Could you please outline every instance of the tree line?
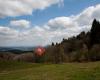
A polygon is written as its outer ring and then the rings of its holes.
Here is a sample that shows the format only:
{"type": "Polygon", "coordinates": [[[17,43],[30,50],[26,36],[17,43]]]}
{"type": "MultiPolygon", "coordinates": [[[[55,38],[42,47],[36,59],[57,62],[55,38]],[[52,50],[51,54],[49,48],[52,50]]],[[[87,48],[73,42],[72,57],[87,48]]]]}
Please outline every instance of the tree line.
{"type": "Polygon", "coordinates": [[[100,60],[100,22],[95,19],[94,20],[92,24],[91,30],[88,32],[84,32],[84,31],[79,34],[80,35],[74,36],[72,37],[67,39],[63,39],[61,43],[55,43],[57,44],[52,43],[50,46],[46,47],[46,51],[44,55],[39,57],[38,60],[39,62],[54,63],[72,62],[85,62],[92,61],[96,61],[100,60]]]}

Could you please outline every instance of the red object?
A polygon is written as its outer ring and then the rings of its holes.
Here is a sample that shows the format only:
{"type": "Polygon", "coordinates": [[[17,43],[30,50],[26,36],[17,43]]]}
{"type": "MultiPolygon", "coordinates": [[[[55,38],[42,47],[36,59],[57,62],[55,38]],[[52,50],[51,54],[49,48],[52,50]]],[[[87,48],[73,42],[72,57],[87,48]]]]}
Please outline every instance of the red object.
{"type": "Polygon", "coordinates": [[[35,50],[35,54],[38,56],[42,56],[45,52],[45,48],[41,47],[37,47],[35,50]]]}

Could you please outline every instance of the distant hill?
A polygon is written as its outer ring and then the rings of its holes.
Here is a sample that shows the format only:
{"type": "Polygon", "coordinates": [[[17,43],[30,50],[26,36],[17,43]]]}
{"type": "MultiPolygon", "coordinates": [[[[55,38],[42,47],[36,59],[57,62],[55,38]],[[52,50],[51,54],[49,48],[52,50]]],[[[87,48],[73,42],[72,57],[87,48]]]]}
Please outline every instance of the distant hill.
{"type": "Polygon", "coordinates": [[[26,52],[32,52],[33,51],[35,47],[0,47],[0,52],[10,52],[18,54],[26,52]]]}

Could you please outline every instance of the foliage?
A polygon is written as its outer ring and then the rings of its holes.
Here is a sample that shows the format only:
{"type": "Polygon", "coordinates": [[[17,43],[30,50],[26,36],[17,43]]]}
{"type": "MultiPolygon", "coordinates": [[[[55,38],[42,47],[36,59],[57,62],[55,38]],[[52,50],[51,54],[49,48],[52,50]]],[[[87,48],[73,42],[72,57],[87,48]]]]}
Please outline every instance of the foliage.
{"type": "MultiPolygon", "coordinates": [[[[100,24],[95,18],[92,24],[92,27],[89,33],[88,31],[87,33],[83,31],[84,32],[82,32],[78,35],[75,37],[76,36],[66,39],[63,38],[62,42],[58,44],[58,42],[55,46],[53,42],[52,45],[53,46],[49,46],[46,51],[46,54],[50,55],[48,57],[49,60],[52,60],[50,61],[55,63],[68,62],[74,62],[72,61],[76,62],[75,61],[79,62],[94,61],[100,60],[100,24]]],[[[48,59],[47,62],[49,62],[48,59]]]]}

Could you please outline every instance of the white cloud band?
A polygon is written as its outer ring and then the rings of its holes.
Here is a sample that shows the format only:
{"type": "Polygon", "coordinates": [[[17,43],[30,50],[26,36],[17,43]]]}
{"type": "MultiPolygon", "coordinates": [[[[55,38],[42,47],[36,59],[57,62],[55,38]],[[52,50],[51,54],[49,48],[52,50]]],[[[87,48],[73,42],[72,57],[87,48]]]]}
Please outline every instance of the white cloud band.
{"type": "Polygon", "coordinates": [[[33,11],[39,9],[37,10],[42,10],[54,4],[59,4],[61,0],[0,0],[0,18],[6,17],[9,16],[13,17],[17,16],[26,15],[31,15],[33,11]]]}
{"type": "MultiPolygon", "coordinates": [[[[48,21],[47,23],[42,26],[35,26],[29,30],[23,32],[19,32],[16,30],[6,27],[4,27],[0,26],[0,46],[14,46],[12,45],[20,46],[18,45],[23,46],[28,46],[45,45],[50,44],[52,42],[60,42],[64,37],[67,38],[72,36],[75,35],[79,34],[82,31],[86,31],[90,30],[93,19],[95,18],[99,20],[100,20],[100,4],[99,4],[95,6],[92,6],[84,10],[80,13],[76,15],[67,17],[65,16],[61,17],[57,17],[48,21]],[[7,36],[2,36],[5,35],[7,36]],[[4,44],[5,43],[7,44],[4,44]]],[[[25,24],[29,21],[23,20],[25,21],[14,21],[15,24],[12,23],[13,27],[14,26],[21,22],[22,23],[26,23],[24,24],[28,26],[30,26],[29,24],[25,24]]]]}

